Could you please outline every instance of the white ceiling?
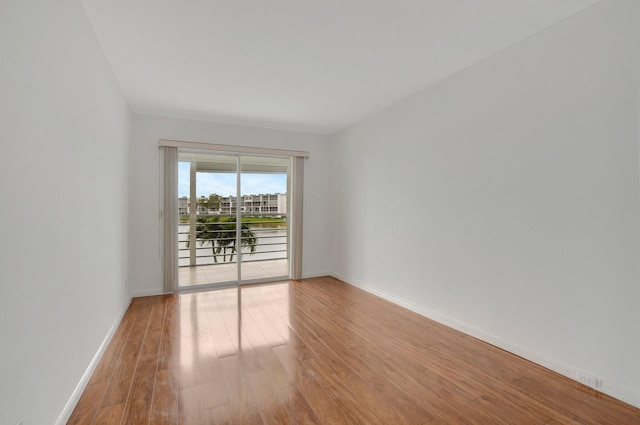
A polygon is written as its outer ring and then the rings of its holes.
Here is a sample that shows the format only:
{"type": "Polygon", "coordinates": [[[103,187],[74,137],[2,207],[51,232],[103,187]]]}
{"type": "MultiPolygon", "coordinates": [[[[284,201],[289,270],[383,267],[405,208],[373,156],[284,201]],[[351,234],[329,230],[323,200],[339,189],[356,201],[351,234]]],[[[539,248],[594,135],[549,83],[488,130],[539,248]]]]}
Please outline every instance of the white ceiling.
{"type": "Polygon", "coordinates": [[[138,113],[325,134],[333,133],[424,88],[597,2],[592,0],[165,0],[81,0],[133,112],[138,113]]]}

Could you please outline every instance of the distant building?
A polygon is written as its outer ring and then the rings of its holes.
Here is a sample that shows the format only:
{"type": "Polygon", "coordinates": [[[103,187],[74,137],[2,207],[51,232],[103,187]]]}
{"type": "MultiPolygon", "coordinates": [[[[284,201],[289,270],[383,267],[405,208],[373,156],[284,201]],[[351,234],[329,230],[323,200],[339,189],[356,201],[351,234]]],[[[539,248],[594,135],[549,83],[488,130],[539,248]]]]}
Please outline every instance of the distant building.
{"type": "Polygon", "coordinates": [[[188,215],[189,213],[189,198],[185,196],[178,198],[178,203],[179,215],[188,215]]]}
{"type": "MultiPolygon", "coordinates": [[[[241,212],[247,214],[287,214],[287,194],[275,193],[277,194],[261,194],[245,195],[241,197],[241,212]]],[[[217,215],[215,214],[227,215],[235,214],[237,210],[237,197],[231,196],[229,197],[220,197],[220,204],[219,208],[214,208],[206,209],[202,203],[197,204],[196,215],[217,215]]],[[[179,215],[190,215],[190,199],[186,195],[178,199],[179,215]]],[[[207,199],[203,195],[202,200],[207,199]]]]}

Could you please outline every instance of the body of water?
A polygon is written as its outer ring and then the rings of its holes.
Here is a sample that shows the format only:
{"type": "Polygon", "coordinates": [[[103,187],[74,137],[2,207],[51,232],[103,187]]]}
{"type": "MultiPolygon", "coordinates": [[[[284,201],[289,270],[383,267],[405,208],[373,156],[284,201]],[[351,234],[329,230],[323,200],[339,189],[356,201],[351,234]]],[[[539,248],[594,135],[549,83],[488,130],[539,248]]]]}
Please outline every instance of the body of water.
{"type": "MultiPolygon", "coordinates": [[[[254,232],[257,239],[256,251],[251,255],[248,248],[243,248],[243,262],[263,260],[282,259],[287,257],[287,233],[286,228],[261,228],[258,227],[249,229],[254,232]],[[270,251],[283,251],[281,252],[268,252],[270,251]]],[[[181,251],[179,251],[179,266],[189,266],[189,253],[187,243],[187,234],[189,230],[189,225],[179,225],[179,241],[178,246],[181,251]]],[[[212,249],[207,242],[203,248],[198,240],[196,246],[196,256],[205,256],[197,259],[195,264],[199,265],[215,264],[212,249]]],[[[223,257],[218,256],[218,263],[223,263],[223,257]]],[[[231,259],[227,254],[227,263],[231,259]]],[[[235,255],[233,261],[237,260],[235,255]]]]}

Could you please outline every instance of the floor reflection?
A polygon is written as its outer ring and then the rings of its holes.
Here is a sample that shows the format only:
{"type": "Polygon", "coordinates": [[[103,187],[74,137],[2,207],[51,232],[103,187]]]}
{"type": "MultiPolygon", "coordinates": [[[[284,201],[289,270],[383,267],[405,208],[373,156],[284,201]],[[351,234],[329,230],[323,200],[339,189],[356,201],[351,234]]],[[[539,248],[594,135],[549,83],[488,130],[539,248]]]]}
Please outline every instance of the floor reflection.
{"type": "Polygon", "coordinates": [[[215,357],[220,358],[238,354],[249,354],[264,347],[274,347],[288,343],[290,336],[289,321],[290,293],[289,282],[235,287],[195,293],[179,294],[179,330],[180,368],[186,370],[197,369],[196,359],[211,358],[215,357]]]}
{"type": "Polygon", "coordinates": [[[407,425],[431,423],[501,423],[503,418],[521,418],[528,423],[592,423],[640,424],[640,411],[601,397],[518,357],[429,320],[334,279],[329,277],[195,293],[134,299],[81,398],[69,424],[93,423],[198,425],[228,423],[254,424],[307,423],[345,425],[354,423],[407,425]],[[567,408],[566,400],[575,401],[567,408]]]}

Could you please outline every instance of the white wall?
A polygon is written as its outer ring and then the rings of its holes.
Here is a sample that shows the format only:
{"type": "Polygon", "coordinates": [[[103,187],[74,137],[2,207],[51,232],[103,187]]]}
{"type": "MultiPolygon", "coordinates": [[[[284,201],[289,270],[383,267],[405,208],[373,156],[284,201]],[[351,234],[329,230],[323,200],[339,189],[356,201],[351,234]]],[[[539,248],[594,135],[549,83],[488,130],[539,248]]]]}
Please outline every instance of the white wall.
{"type": "Polygon", "coordinates": [[[0,2],[0,200],[0,369],[0,424],[14,425],[23,417],[25,425],[54,424],[58,419],[104,339],[121,315],[130,299],[125,284],[127,272],[127,148],[129,132],[129,111],[79,1],[9,0],[0,2]]]}
{"type": "Polygon", "coordinates": [[[329,222],[326,212],[329,196],[327,167],[328,161],[328,138],[324,136],[290,132],[148,116],[134,115],[130,156],[132,161],[130,188],[131,246],[130,273],[134,294],[141,295],[162,293],[160,252],[161,230],[159,217],[160,201],[160,168],[158,140],[167,139],[280,149],[302,150],[310,152],[310,157],[305,163],[303,253],[303,276],[312,276],[328,274],[330,262],[327,249],[329,237],[326,230],[329,222]]]}
{"type": "Polygon", "coordinates": [[[637,332],[640,321],[638,87],[638,4],[632,0],[604,0],[595,6],[332,136],[332,192],[337,198],[331,217],[337,226],[332,238],[335,275],[479,336],[569,375],[577,367],[604,379],[603,390],[640,407],[640,340],[637,332]]]}

